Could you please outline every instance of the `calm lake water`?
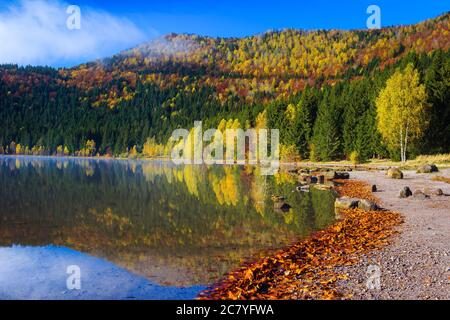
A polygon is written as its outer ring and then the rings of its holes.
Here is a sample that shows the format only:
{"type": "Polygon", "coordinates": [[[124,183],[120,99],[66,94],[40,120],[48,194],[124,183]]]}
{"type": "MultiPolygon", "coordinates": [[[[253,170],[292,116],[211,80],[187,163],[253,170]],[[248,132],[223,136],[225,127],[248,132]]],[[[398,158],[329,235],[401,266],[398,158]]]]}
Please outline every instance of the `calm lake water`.
{"type": "Polygon", "coordinates": [[[256,166],[175,166],[171,162],[21,157],[0,157],[0,298],[51,299],[192,299],[200,291],[246,261],[258,258],[270,251],[287,245],[331,224],[334,220],[334,193],[313,189],[308,193],[293,191],[298,184],[290,175],[261,176],[256,166]],[[66,283],[68,276],[66,268],[70,265],[78,265],[81,271],[82,290],[68,290],[66,283]],[[292,208],[286,212],[274,210],[271,198],[273,194],[285,196],[292,208]]]}

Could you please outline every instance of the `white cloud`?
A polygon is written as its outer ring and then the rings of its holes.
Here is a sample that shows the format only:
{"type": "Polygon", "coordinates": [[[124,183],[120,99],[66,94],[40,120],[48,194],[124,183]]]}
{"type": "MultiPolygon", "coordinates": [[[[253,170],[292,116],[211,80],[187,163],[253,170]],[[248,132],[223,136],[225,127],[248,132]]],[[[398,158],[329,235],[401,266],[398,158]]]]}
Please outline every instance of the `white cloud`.
{"type": "Polygon", "coordinates": [[[65,12],[69,4],[61,1],[51,0],[23,0],[0,12],[0,63],[16,63],[22,65],[30,64],[35,65],[59,65],[76,61],[88,61],[103,57],[137,44],[148,39],[149,36],[155,36],[155,30],[149,35],[142,31],[129,20],[117,17],[105,12],[90,8],[81,7],[81,30],[71,30],[67,28],[66,22],[70,15],[65,12]]]}

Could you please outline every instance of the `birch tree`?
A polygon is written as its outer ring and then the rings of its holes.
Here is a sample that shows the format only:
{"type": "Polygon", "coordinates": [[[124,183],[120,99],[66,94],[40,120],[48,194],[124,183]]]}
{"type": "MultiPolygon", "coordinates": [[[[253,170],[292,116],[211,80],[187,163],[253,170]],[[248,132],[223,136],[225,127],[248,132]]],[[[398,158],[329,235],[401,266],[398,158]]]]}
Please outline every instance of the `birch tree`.
{"type": "Polygon", "coordinates": [[[379,95],[376,100],[377,116],[377,122],[378,128],[383,138],[389,147],[400,150],[400,157],[402,162],[406,162],[408,147],[419,141],[428,125],[429,121],[429,116],[426,90],[425,85],[421,84],[418,71],[414,69],[413,65],[409,64],[404,70],[398,70],[387,80],[385,88],[381,90],[379,95]]]}

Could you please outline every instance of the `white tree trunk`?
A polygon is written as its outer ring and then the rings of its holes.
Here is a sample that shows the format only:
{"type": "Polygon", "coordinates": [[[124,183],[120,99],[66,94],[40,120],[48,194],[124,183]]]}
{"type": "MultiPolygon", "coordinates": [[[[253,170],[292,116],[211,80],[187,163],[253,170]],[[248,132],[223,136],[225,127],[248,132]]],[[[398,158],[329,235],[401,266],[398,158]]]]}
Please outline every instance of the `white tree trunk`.
{"type": "Polygon", "coordinates": [[[404,162],[406,162],[407,158],[407,151],[408,135],[408,122],[406,125],[405,139],[404,148],[404,162]]]}
{"type": "Polygon", "coordinates": [[[400,149],[401,155],[401,162],[404,162],[404,156],[403,141],[403,130],[404,129],[400,128],[400,147],[401,151],[400,149]]]}

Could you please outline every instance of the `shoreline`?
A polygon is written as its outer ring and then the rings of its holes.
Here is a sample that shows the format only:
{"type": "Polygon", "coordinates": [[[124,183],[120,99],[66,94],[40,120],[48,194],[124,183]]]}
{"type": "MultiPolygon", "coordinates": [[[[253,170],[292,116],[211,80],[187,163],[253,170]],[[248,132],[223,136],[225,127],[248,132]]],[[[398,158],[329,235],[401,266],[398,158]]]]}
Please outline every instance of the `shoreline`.
{"type": "MultiPolygon", "coordinates": [[[[424,160],[409,160],[405,163],[392,161],[388,159],[381,159],[358,164],[353,164],[349,161],[345,160],[338,161],[320,162],[302,161],[292,162],[280,161],[278,162],[280,171],[287,168],[296,168],[300,169],[305,168],[326,168],[344,171],[384,171],[392,167],[397,167],[403,170],[414,169],[418,167],[419,165],[431,163],[438,164],[439,168],[446,169],[450,169],[450,162],[446,160],[444,162],[424,160]]],[[[69,155],[65,156],[49,155],[24,155],[20,154],[16,155],[4,154],[0,154],[0,157],[7,158],[23,158],[56,159],[64,160],[65,159],[74,160],[78,159],[83,160],[125,161],[138,161],[161,162],[170,162],[173,160],[168,157],[159,157],[155,158],[137,157],[133,158],[125,157],[91,156],[93,157],[77,156],[73,156],[69,155]]],[[[225,166],[236,165],[242,166],[245,165],[261,165],[261,163],[236,163],[231,164],[221,163],[212,164],[225,166]]],[[[189,165],[198,165],[196,164],[190,163],[189,165]]]]}
{"type": "Polygon", "coordinates": [[[402,300],[421,299],[432,300],[436,299],[445,300],[450,299],[450,249],[448,245],[450,241],[450,184],[432,180],[436,176],[441,175],[450,176],[450,169],[443,169],[439,172],[430,174],[418,174],[414,171],[404,171],[405,177],[401,180],[390,179],[378,172],[354,172],[350,174],[352,178],[376,184],[380,190],[377,195],[387,209],[401,212],[404,222],[398,229],[399,233],[393,237],[392,244],[382,249],[361,256],[359,262],[355,265],[341,268],[340,271],[348,275],[348,279],[339,283],[338,288],[347,293],[352,292],[352,299],[397,299],[402,300]],[[403,200],[398,197],[399,190],[405,186],[409,186],[413,191],[428,188],[441,188],[446,196],[437,196],[433,195],[428,199],[416,199],[412,197],[403,200]],[[367,290],[365,283],[367,277],[366,272],[369,265],[376,265],[380,267],[381,275],[380,290],[367,290]]]}
{"type": "MultiPolygon", "coordinates": [[[[351,293],[341,291],[338,284],[347,279],[348,275],[340,271],[338,267],[355,265],[364,254],[387,246],[396,232],[396,227],[402,223],[402,218],[399,213],[385,210],[369,211],[364,211],[360,209],[348,209],[343,211],[343,218],[331,226],[289,247],[280,250],[268,257],[247,264],[225,276],[224,280],[212,286],[200,294],[198,300],[254,300],[275,299],[279,300],[296,299],[351,299],[351,293]]],[[[352,180],[341,180],[342,185],[335,188],[341,196],[357,197],[378,202],[377,198],[373,196],[370,187],[364,182],[352,180]]]]}
{"type": "Polygon", "coordinates": [[[450,175],[450,169],[445,169],[433,174],[418,174],[413,171],[405,171],[405,178],[400,180],[390,179],[381,171],[363,171],[351,172],[351,180],[341,180],[342,186],[335,187],[341,196],[357,197],[377,202],[384,207],[384,211],[361,212],[357,209],[346,210],[344,219],[296,244],[262,260],[250,263],[231,273],[221,282],[207,289],[199,295],[199,299],[339,299],[372,300],[398,299],[402,300],[419,299],[450,299],[450,231],[450,184],[431,180],[435,175],[450,175]],[[424,190],[424,188],[441,188],[445,194],[427,199],[399,199],[398,194],[399,190],[408,184],[413,190],[424,190]],[[368,288],[369,267],[377,266],[380,271],[380,287],[368,288]],[[338,252],[329,247],[331,243],[333,248],[338,244],[345,252],[338,252]],[[379,189],[373,194],[369,188],[371,184],[376,184],[379,189]],[[356,234],[363,237],[362,243],[354,244],[356,234]],[[355,222],[360,232],[349,229],[355,222]],[[310,251],[319,244],[318,252],[310,251]],[[295,277],[290,276],[290,272],[296,272],[295,277]],[[342,230],[346,230],[342,235],[337,234],[342,230]],[[360,248],[350,248],[359,244],[360,248]]]}

